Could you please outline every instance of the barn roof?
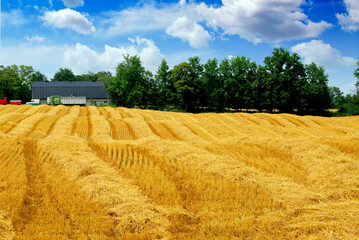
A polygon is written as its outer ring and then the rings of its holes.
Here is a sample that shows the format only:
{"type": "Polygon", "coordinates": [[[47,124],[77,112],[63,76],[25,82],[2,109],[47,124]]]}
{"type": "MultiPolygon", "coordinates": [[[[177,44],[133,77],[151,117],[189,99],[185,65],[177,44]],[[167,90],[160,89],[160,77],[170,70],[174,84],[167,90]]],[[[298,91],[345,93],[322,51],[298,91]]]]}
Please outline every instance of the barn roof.
{"type": "Polygon", "coordinates": [[[91,99],[107,99],[108,97],[103,82],[99,81],[94,82],[90,81],[53,81],[49,82],[35,82],[31,84],[32,90],[32,99],[45,99],[50,96],[56,95],[63,96],[69,96],[73,95],[78,96],[84,96],[91,99]]]}

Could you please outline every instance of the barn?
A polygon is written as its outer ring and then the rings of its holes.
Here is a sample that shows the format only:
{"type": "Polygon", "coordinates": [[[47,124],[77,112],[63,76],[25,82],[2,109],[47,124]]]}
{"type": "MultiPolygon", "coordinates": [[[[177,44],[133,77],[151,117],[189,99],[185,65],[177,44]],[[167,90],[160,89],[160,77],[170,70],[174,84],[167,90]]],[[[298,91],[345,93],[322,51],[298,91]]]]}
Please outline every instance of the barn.
{"type": "Polygon", "coordinates": [[[56,81],[42,82],[38,81],[31,84],[32,95],[32,99],[40,99],[40,104],[47,104],[47,97],[53,96],[55,95],[63,97],[76,96],[81,97],[86,96],[86,105],[90,105],[92,101],[94,105],[105,104],[109,102],[107,93],[104,86],[104,83],[100,81],[56,81]]]}

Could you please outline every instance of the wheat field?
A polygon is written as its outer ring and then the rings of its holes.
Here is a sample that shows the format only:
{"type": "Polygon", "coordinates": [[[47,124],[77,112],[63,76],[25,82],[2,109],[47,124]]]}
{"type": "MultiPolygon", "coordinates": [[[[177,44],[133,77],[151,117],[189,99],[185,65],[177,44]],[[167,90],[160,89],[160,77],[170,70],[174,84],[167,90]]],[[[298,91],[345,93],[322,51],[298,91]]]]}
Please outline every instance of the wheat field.
{"type": "Polygon", "coordinates": [[[0,239],[359,239],[359,117],[330,118],[284,114],[209,113],[199,114],[164,112],[140,109],[51,106],[7,106],[0,106],[0,239]]]}

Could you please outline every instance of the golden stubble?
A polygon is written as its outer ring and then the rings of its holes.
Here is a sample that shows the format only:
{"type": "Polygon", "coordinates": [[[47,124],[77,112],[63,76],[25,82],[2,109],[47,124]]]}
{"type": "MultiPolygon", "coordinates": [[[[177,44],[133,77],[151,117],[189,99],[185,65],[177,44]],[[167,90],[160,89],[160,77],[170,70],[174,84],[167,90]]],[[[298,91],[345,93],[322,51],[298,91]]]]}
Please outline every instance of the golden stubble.
{"type": "Polygon", "coordinates": [[[102,107],[28,106],[0,106],[0,239],[358,239],[359,233],[359,117],[330,118],[284,114],[207,113],[203,114],[177,113],[135,109],[102,107]]]}

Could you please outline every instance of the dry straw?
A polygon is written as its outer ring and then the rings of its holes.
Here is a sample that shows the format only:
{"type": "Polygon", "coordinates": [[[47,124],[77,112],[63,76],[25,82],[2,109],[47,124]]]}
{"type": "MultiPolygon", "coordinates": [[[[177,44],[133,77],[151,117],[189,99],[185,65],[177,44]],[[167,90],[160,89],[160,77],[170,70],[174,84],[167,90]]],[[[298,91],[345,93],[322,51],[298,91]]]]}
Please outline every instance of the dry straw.
{"type": "Polygon", "coordinates": [[[359,117],[327,118],[311,116],[300,117],[288,114],[240,113],[204,114],[176,113],[134,109],[101,107],[23,106],[0,106],[0,239],[359,239],[359,117]]]}

